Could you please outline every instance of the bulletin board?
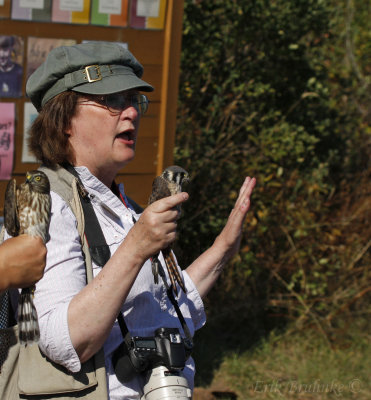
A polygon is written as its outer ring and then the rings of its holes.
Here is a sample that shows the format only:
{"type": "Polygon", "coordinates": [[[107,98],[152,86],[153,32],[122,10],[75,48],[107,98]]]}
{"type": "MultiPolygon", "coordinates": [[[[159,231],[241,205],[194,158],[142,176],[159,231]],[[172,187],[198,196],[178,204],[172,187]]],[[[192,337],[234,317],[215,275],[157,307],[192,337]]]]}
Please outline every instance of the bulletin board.
{"type": "MultiPolygon", "coordinates": [[[[173,153],[176,119],[183,11],[183,0],[4,0],[0,0],[0,45],[5,36],[13,37],[12,63],[18,64],[17,71],[21,69],[20,87],[12,88],[13,77],[0,76],[0,215],[3,215],[4,194],[8,180],[11,176],[19,183],[23,182],[26,171],[38,168],[39,164],[27,150],[27,128],[37,114],[25,93],[27,76],[34,70],[53,46],[80,43],[86,40],[96,40],[117,42],[121,43],[131,51],[144,67],[143,79],[155,87],[155,91],[147,94],[150,102],[148,112],[141,118],[135,159],[118,173],[116,182],[124,182],[126,193],[141,205],[146,205],[153,179],[167,166],[173,164],[173,153]]],[[[0,67],[3,61],[0,47],[0,67]]]]}

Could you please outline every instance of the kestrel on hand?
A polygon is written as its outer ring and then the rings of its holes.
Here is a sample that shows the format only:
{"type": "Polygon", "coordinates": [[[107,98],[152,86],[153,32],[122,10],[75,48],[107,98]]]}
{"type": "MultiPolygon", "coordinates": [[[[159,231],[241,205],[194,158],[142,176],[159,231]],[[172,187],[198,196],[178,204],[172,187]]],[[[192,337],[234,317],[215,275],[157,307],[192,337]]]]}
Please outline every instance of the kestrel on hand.
{"type": "MultiPolygon", "coordinates": [[[[165,197],[179,193],[182,191],[182,184],[189,181],[189,175],[184,169],[178,166],[170,166],[164,170],[162,174],[154,179],[152,187],[152,192],[149,198],[148,204],[151,204],[156,201],[165,197]]],[[[178,283],[182,290],[186,293],[186,289],[181,275],[178,269],[171,247],[170,246],[162,250],[162,252],[171,282],[172,289],[176,295],[177,293],[177,288],[176,283],[178,283]]],[[[151,257],[153,275],[155,283],[158,283],[158,277],[160,265],[159,266],[158,254],[151,257]]],[[[180,213],[180,205],[178,209],[180,213]]]]}

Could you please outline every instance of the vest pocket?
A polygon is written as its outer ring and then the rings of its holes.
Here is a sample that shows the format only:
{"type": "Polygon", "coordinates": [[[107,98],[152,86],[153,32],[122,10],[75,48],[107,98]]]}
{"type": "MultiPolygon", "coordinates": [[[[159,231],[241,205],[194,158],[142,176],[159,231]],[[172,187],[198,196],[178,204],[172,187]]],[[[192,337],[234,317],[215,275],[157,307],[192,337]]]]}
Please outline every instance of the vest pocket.
{"type": "Polygon", "coordinates": [[[45,395],[71,393],[81,392],[97,385],[97,381],[94,362],[93,358],[84,363],[80,371],[76,373],[71,373],[65,368],[53,362],[42,354],[37,345],[27,346],[28,347],[21,346],[19,355],[18,386],[20,393],[26,395],[45,395]]]}

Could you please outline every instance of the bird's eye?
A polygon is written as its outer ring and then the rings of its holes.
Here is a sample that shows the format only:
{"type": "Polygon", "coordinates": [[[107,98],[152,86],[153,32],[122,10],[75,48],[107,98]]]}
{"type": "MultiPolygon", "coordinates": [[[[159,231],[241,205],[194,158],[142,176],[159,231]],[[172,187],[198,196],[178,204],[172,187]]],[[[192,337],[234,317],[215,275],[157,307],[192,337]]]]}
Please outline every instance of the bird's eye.
{"type": "Polygon", "coordinates": [[[36,176],[35,179],[36,181],[40,181],[41,177],[40,176],[36,176]]]}

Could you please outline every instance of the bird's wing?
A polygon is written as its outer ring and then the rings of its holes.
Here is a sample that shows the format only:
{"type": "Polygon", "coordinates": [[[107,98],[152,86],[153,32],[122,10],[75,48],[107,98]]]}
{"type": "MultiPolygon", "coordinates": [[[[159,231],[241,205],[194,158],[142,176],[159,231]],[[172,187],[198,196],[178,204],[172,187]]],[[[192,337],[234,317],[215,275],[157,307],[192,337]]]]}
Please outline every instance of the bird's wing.
{"type": "Polygon", "coordinates": [[[13,236],[17,236],[19,233],[19,229],[20,229],[18,216],[17,205],[17,196],[16,183],[15,179],[11,179],[8,183],[5,194],[4,213],[4,225],[9,235],[13,236]]]}
{"type": "Polygon", "coordinates": [[[167,183],[163,177],[159,176],[157,176],[154,180],[152,186],[152,192],[149,198],[149,200],[148,204],[151,204],[156,201],[160,199],[171,195],[171,193],[167,183]]]}

